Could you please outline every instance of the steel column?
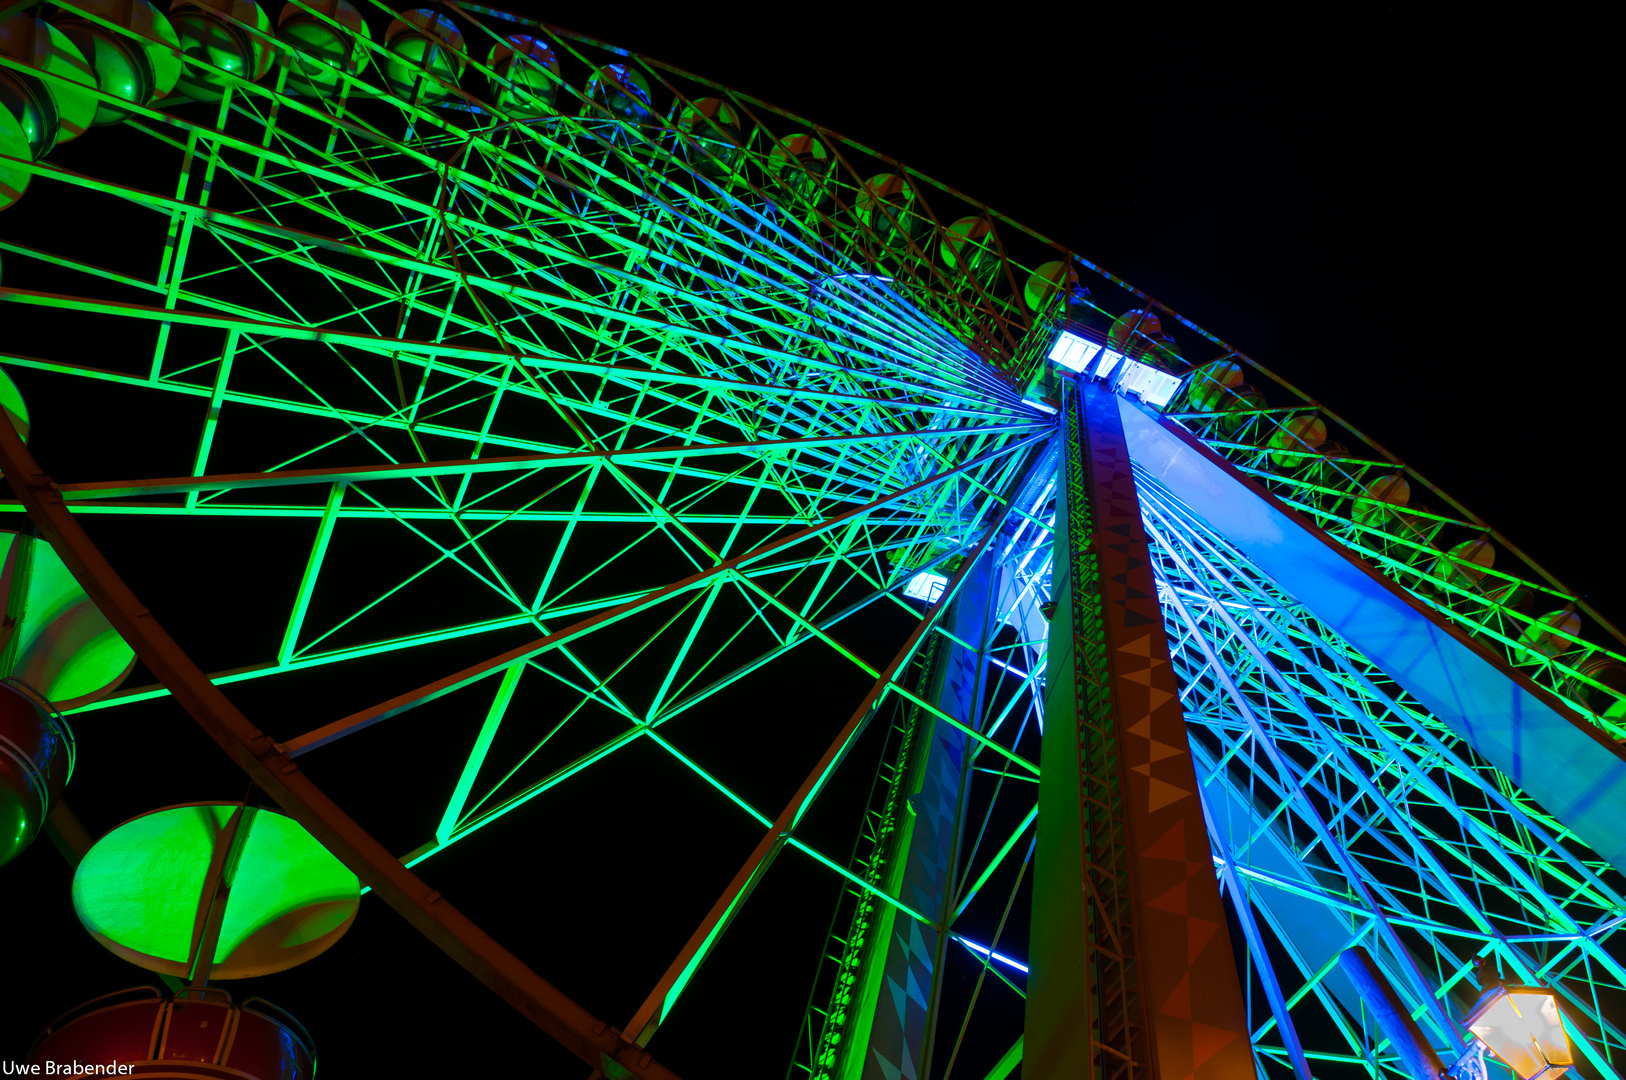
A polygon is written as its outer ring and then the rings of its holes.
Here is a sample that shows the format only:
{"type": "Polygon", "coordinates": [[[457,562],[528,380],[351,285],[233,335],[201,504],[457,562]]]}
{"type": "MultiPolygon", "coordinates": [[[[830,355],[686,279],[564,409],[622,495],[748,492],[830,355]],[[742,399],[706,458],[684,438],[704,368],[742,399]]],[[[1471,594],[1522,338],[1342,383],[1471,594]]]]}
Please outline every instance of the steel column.
{"type": "MultiPolygon", "coordinates": [[[[941,925],[947,925],[963,821],[969,742],[967,734],[921,709],[905,791],[909,793],[898,814],[899,896],[941,925]]],[[[875,929],[884,951],[877,973],[881,991],[866,1002],[871,1011],[868,1039],[855,1044],[835,1076],[882,1080],[911,1075],[927,1076],[947,937],[936,927],[897,919],[894,908],[883,911],[875,929]]],[[[949,634],[938,647],[930,677],[928,699],[939,708],[969,726],[976,724],[984,645],[988,637],[997,550],[990,549],[966,571],[961,590],[944,621],[949,634]],[[975,650],[961,643],[978,643],[975,650]]]]}
{"type": "Polygon", "coordinates": [[[1055,1077],[1241,1077],[1254,1075],[1243,1001],[1211,855],[1130,462],[1114,395],[1096,383],[1074,382],[1066,388],[1063,421],[1067,443],[1059,488],[1058,531],[1067,537],[1057,548],[1041,773],[1023,1075],[1033,1080],[1055,1077]]]}

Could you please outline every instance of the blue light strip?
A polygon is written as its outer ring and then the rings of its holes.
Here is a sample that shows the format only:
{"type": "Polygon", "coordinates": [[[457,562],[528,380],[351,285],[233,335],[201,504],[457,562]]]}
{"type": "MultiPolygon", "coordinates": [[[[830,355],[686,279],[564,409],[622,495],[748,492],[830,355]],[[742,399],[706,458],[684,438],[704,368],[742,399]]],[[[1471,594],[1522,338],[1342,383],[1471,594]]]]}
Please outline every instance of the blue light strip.
{"type": "Polygon", "coordinates": [[[972,951],[991,958],[1026,974],[1029,970],[1028,966],[1022,963],[974,942],[958,934],[951,934],[953,938],[972,951]]]}

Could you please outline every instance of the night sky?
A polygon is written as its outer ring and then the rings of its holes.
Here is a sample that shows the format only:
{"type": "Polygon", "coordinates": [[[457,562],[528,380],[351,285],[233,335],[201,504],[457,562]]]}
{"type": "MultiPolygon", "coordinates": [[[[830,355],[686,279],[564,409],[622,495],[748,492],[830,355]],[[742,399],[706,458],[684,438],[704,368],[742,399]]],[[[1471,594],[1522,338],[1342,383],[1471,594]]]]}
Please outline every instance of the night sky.
{"type": "MultiPolygon", "coordinates": [[[[820,122],[980,200],[1127,279],[1329,406],[1490,522],[1607,615],[1626,616],[1617,541],[1620,379],[1603,334],[1616,309],[1604,246],[1613,224],[1604,160],[1616,132],[1602,120],[1602,69],[1581,28],[1421,21],[1397,9],[1353,9],[1274,22],[1198,21],[1159,11],[1036,13],[1030,5],[918,11],[891,4],[802,9],[714,5],[661,8],[562,4],[530,13],[686,68],[820,122]]],[[[588,1009],[620,1025],[697,920],[749,850],[757,830],[722,812],[703,827],[679,822],[685,799],[714,801],[658,764],[634,762],[557,807],[533,806],[421,868],[429,881],[588,1009]],[[639,962],[593,969],[594,935],[655,942],[639,962]],[[551,916],[558,896],[594,910],[591,926],[551,916]],[[645,768],[667,778],[657,795],[645,768]]],[[[371,898],[349,936],[326,957],[236,992],[264,994],[299,1016],[322,1046],[324,1078],[466,1076],[475,1064],[514,1062],[516,1076],[585,1077],[585,1070],[371,898]]],[[[704,977],[650,1049],[683,1077],[781,1077],[834,891],[827,874],[784,857],[729,938],[711,979],[704,977]]],[[[0,873],[0,897],[25,964],[6,963],[10,1007],[0,1012],[0,1056],[18,1055],[44,1022],[79,1001],[144,979],[89,941],[70,912],[67,865],[45,840],[0,873]]],[[[94,732],[70,797],[94,833],[149,808],[196,799],[241,797],[244,783],[184,718],[141,706],[94,732]],[[168,763],[133,780],[123,766],[159,745],[168,763]]],[[[813,657],[784,667],[784,701],[745,701],[709,753],[758,766],[757,806],[776,808],[867,688],[867,679],[813,657]],[[808,718],[802,742],[753,743],[750,719],[758,710],[808,718]],[[823,699],[803,701],[802,680],[820,680],[823,699]]],[[[374,795],[408,790],[415,771],[437,776],[437,718],[426,709],[399,725],[403,745],[381,760],[348,745],[311,773],[371,772],[374,795]]],[[[386,695],[369,686],[311,679],[286,691],[259,690],[252,717],[282,707],[328,718],[386,695]]],[[[908,626],[898,617],[849,632],[871,661],[889,658],[908,626]]],[[[139,596],[164,588],[163,569],[128,570],[139,596]]],[[[860,768],[831,794],[835,806],[868,783],[860,768]]],[[[391,819],[357,815],[396,848],[391,819]]],[[[173,627],[189,647],[209,630],[173,627]]]]}
{"type": "Polygon", "coordinates": [[[1617,228],[1604,115],[1604,62],[1582,26],[1566,21],[1456,20],[1394,8],[1348,9],[1286,19],[1007,6],[949,19],[879,4],[769,32],[739,7],[619,13],[613,7],[550,9],[545,18],[702,74],[817,121],[966,193],[1121,276],[1327,405],[1504,533],[1605,613],[1626,611],[1626,591],[1613,564],[1621,380],[1604,336],[1619,308],[1607,238],[1617,228]]]}

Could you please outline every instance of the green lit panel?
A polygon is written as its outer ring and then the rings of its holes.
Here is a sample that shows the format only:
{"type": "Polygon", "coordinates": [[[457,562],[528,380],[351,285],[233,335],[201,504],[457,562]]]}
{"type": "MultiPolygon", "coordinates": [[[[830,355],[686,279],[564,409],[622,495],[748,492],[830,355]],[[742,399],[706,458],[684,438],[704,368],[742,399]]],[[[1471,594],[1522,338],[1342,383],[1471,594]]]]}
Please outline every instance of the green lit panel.
{"type": "MultiPolygon", "coordinates": [[[[200,804],[158,810],[125,823],[98,841],[77,869],[73,886],[74,905],[81,922],[99,942],[116,954],[148,970],[183,976],[202,926],[211,869],[235,806],[231,804],[200,804]]],[[[240,828],[248,830],[234,864],[221,872],[225,906],[211,976],[220,980],[284,971],[318,955],[337,941],[354,921],[361,891],[358,879],[296,822],[276,812],[262,809],[248,812],[240,828]]]]}
{"type": "Polygon", "coordinates": [[[26,442],[30,429],[29,415],[26,403],[14,382],[4,371],[0,371],[0,408],[26,442]]]}
{"type": "Polygon", "coordinates": [[[123,641],[48,543],[11,533],[0,533],[0,546],[8,583],[14,582],[20,566],[24,575],[21,604],[14,609],[18,624],[5,644],[10,667],[0,673],[17,676],[61,709],[73,709],[111,694],[134,667],[135,652],[123,641]]]}

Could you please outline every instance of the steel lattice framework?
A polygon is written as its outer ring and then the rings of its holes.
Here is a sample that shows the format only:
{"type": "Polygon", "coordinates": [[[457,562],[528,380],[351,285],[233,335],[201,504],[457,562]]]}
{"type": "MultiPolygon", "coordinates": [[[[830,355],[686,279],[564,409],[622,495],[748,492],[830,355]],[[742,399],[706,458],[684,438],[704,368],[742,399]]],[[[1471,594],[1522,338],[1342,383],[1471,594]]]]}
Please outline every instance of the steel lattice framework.
{"type": "Polygon", "coordinates": [[[1478,956],[1500,959],[1520,981],[1560,988],[1570,1014],[1590,1020],[1577,1035],[1588,1063],[1602,1075],[1615,1075],[1622,1045],[1617,1008],[1623,985],[1619,943],[1610,943],[1622,920],[1618,873],[1575,840],[1458,736],[1148,478],[1142,476],[1147,528],[1155,537],[1160,596],[1176,651],[1195,753],[1207,771],[1206,806],[1222,882],[1263,918],[1243,920],[1265,997],[1252,1021],[1262,1051],[1308,1072],[1307,1061],[1370,1061],[1383,1037],[1348,1021],[1361,1010],[1334,962],[1341,949],[1362,940],[1391,954],[1412,980],[1423,1021],[1444,1047],[1461,1044],[1448,1009],[1474,994],[1461,985],[1478,956]],[[1314,1000],[1343,1037],[1337,1048],[1306,1048],[1296,1033],[1293,1012],[1314,1000]],[[1315,920],[1339,931],[1313,946],[1306,926],[1315,920]]]}
{"type": "MultiPolygon", "coordinates": [[[[206,543],[214,518],[252,523],[281,554],[279,614],[227,668],[189,674],[172,642],[115,619],[158,682],[128,687],[79,711],[84,744],[119,710],[174,694],[276,796],[399,908],[427,913],[440,899],[408,871],[634,745],[658,748],[676,777],[697,778],[762,832],[733,879],[704,884],[716,901],[686,940],[645,943],[671,961],[619,1036],[518,979],[505,992],[592,1065],[660,1076],[658,1030],[782,851],[817,861],[842,888],[820,953],[788,966],[785,981],[811,986],[786,1077],[1009,1075],[1023,1057],[1019,1014],[1033,942],[1022,941],[1036,829],[1055,552],[1073,551],[1072,578],[1087,580],[1089,501],[1069,488],[1059,531],[1057,495],[1080,451],[1057,422],[1067,403],[1043,359],[1064,328],[1188,376],[1165,410],[1127,404],[1394,586],[1394,592],[1620,756],[1622,641],[1609,623],[1447,495],[1435,510],[1395,494],[1433,486],[1339,417],[1122,280],[942,185],[814,124],[660,62],[499,11],[446,3],[468,40],[462,84],[434,72],[393,93],[376,78],[389,53],[372,42],[373,73],[342,73],[330,98],[295,92],[284,63],[257,84],[191,59],[224,90],[220,102],[149,105],[40,161],[5,160],[31,183],[22,205],[72,206],[80,232],[14,209],[0,220],[8,321],[0,358],[28,392],[36,423],[67,428],[87,401],[113,419],[76,428],[76,459],[21,471],[19,502],[118,606],[119,523],[161,519],[206,543]],[[738,687],[771,687],[783,656],[812,647],[874,681],[783,805],[760,805],[685,748],[678,728],[738,687]],[[440,700],[480,721],[451,791],[408,789],[439,821],[387,869],[293,765],[341,739],[384,739],[397,716],[440,700]],[[355,673],[378,691],[349,713],[249,723],[204,682],[238,696],[321,668],[355,673]],[[868,730],[885,744],[850,851],[821,849],[797,829],[868,730]],[[484,63],[494,42],[529,33],[563,59],[556,99],[484,63]],[[882,607],[905,610],[917,627],[884,664],[844,644],[845,630],[882,607]],[[1128,309],[1168,324],[1155,347],[1106,329],[1128,309]],[[901,963],[919,999],[897,1005],[899,1058],[884,1058],[901,963]],[[925,613],[904,587],[932,571],[948,580],[925,613]],[[976,972],[970,995],[942,989],[949,964],[976,972]],[[465,645],[461,666],[425,667],[415,657],[465,645]],[[69,519],[87,522],[112,558],[103,565],[69,519]],[[648,102],[627,97],[629,71],[654,88],[648,102]]],[[[1619,1077],[1626,1057],[1622,871],[1403,685],[1136,459],[1136,484],[1220,888],[1241,935],[1248,1027],[1260,1076],[1401,1076],[1397,1058],[1336,963],[1343,949],[1363,943],[1387,968],[1431,1042],[1455,1061],[1476,958],[1559,990],[1586,1076],[1619,1077]]],[[[481,943],[436,914],[421,915],[426,933],[491,983],[481,943]]],[[[208,609],[211,590],[183,585],[145,600],[163,613],[208,609]]],[[[1099,777],[1116,777],[1110,704],[1102,701],[1099,777]]],[[[1096,687],[1111,663],[1102,651],[1076,669],[1096,687]]],[[[282,58],[291,48],[255,26],[237,25],[282,58]]]]}

